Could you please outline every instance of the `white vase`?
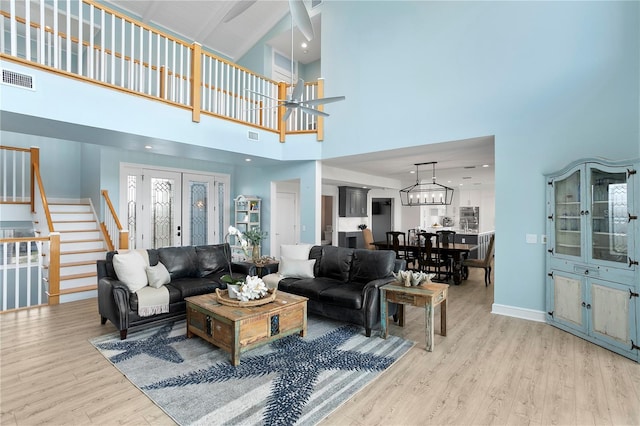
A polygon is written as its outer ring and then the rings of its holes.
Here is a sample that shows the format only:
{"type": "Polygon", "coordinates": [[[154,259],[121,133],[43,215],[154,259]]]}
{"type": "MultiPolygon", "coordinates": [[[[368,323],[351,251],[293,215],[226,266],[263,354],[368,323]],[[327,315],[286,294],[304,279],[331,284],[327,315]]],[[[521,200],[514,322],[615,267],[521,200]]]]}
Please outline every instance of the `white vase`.
{"type": "Polygon", "coordinates": [[[229,298],[232,299],[238,299],[238,294],[240,290],[241,285],[237,284],[228,284],[227,286],[229,298]]]}

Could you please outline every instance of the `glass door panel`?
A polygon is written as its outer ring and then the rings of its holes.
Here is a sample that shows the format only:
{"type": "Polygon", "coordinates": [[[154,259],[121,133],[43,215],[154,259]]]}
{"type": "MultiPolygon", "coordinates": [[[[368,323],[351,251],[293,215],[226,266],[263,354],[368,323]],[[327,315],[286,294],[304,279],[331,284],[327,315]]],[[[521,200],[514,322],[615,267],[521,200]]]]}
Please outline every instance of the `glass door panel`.
{"type": "Polygon", "coordinates": [[[555,219],[555,249],[557,254],[561,254],[579,257],[582,255],[581,250],[582,231],[581,212],[580,187],[581,172],[579,169],[564,179],[559,179],[554,182],[555,198],[555,210],[554,215],[555,219]]]}
{"type": "Polygon", "coordinates": [[[592,257],[594,259],[616,262],[626,263],[628,250],[627,233],[628,222],[627,187],[626,172],[612,173],[592,167],[590,174],[591,206],[591,221],[592,257]]]}

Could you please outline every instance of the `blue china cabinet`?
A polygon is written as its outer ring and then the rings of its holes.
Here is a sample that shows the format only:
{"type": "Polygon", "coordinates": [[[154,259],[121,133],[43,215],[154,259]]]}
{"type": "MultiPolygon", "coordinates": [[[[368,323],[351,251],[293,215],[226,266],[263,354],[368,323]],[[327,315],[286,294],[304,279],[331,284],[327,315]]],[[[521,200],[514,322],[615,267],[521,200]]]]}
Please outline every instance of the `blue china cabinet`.
{"type": "Polygon", "coordinates": [[[575,162],[559,172],[547,176],[547,231],[546,278],[547,321],[555,326],[636,361],[640,361],[640,301],[639,232],[640,177],[638,160],[623,162],[611,162],[599,159],[589,159],[575,162]]]}

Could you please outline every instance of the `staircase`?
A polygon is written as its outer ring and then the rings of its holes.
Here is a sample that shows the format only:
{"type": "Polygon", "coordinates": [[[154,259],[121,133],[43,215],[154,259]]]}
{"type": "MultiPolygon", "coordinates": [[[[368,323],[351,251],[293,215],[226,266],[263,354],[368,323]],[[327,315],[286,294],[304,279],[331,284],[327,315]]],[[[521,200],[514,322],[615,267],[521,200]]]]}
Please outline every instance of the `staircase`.
{"type": "Polygon", "coordinates": [[[97,281],[96,260],[105,258],[106,250],[99,224],[89,203],[76,202],[78,203],[49,203],[54,230],[60,233],[60,303],[94,297],[97,297],[97,281]]]}

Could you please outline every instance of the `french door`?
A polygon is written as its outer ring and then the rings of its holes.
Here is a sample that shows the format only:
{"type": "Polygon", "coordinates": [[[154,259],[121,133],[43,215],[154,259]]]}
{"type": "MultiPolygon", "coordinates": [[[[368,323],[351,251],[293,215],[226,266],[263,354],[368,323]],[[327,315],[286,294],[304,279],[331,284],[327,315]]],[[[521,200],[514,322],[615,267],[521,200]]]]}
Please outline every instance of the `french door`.
{"type": "Polygon", "coordinates": [[[201,174],[184,171],[153,169],[127,165],[122,167],[121,184],[121,217],[126,217],[129,231],[129,248],[154,248],[187,245],[200,245],[220,243],[224,235],[224,231],[228,225],[229,198],[228,194],[229,180],[228,176],[218,176],[210,174],[201,174]]]}

